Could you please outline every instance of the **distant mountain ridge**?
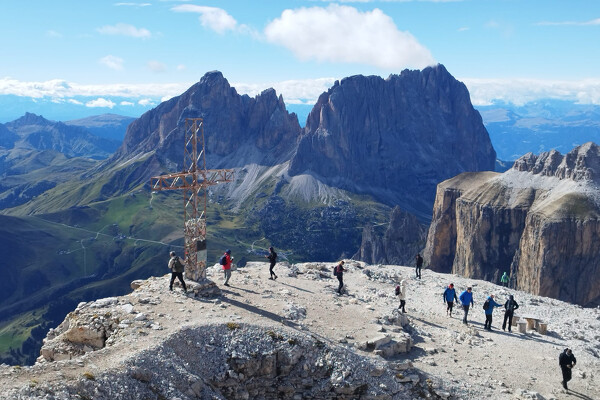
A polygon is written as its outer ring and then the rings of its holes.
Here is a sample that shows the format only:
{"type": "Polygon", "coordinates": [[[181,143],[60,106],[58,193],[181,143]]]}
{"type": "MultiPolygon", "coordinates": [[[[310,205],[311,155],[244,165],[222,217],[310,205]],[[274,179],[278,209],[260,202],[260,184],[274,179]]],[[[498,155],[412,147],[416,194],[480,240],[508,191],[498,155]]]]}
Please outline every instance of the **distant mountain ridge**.
{"type": "Polygon", "coordinates": [[[520,106],[508,104],[501,104],[477,107],[482,116],[499,159],[509,161],[513,161],[525,154],[531,152],[536,154],[549,151],[553,149],[565,153],[570,151],[573,147],[581,145],[589,141],[600,143],[600,106],[555,100],[540,100],[520,106]]]}
{"type": "Polygon", "coordinates": [[[102,114],[74,120],[70,120],[65,122],[66,125],[83,127],[96,136],[106,139],[118,141],[120,143],[123,141],[126,131],[128,125],[137,118],[108,113],[110,114],[102,114]]]}
{"type": "Polygon", "coordinates": [[[94,159],[102,159],[106,158],[114,152],[120,144],[120,141],[101,138],[94,135],[82,127],[69,125],[59,122],[50,121],[40,116],[27,112],[24,116],[14,121],[5,124],[6,128],[15,134],[18,138],[13,145],[21,149],[34,150],[55,150],[69,157],[86,157],[94,159]]]}

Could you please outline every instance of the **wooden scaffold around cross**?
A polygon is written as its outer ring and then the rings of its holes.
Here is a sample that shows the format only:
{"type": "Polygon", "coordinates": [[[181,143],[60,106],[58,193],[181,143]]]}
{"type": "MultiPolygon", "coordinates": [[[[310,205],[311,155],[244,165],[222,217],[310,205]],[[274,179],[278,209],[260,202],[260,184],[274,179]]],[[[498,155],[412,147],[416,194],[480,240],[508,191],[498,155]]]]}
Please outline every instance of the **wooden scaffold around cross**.
{"type": "Polygon", "coordinates": [[[184,203],[185,272],[186,278],[199,282],[206,279],[207,249],[206,239],[207,191],[210,186],[232,181],[234,172],[232,169],[220,169],[206,170],[206,163],[203,124],[202,118],[185,118],[185,137],[183,167],[183,171],[179,173],[174,173],[150,178],[153,192],[168,190],[182,190],[184,203]]]}

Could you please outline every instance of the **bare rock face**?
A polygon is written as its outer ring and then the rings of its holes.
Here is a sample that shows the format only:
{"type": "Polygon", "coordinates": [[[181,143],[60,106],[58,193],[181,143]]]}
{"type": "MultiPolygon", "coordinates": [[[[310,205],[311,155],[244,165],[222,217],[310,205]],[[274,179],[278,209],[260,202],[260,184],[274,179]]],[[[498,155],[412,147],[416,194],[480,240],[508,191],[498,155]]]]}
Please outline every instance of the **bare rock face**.
{"type": "Polygon", "coordinates": [[[512,169],[503,174],[489,173],[462,174],[439,184],[434,211],[434,216],[429,232],[424,256],[434,270],[441,272],[451,272],[469,277],[497,282],[504,271],[511,272],[511,286],[536,294],[560,299],[587,306],[600,303],[600,191],[599,187],[600,161],[600,147],[590,142],[576,148],[564,156],[555,151],[536,155],[528,154],[517,161],[512,169]]]}
{"type": "MultiPolygon", "coordinates": [[[[296,115],[287,112],[283,98],[277,95],[274,89],[267,89],[254,98],[239,94],[217,70],[205,74],[198,82],[181,95],[164,102],[155,108],[145,113],[129,125],[122,145],[103,167],[107,168],[152,154],[142,168],[134,165],[134,171],[123,168],[122,176],[118,181],[126,181],[129,186],[146,181],[150,176],[165,173],[165,167],[171,172],[180,171],[182,167],[186,118],[202,118],[203,122],[207,163],[209,168],[230,168],[253,164],[272,166],[289,160],[294,150],[301,131],[296,115]]],[[[121,188],[114,182],[109,189],[118,192],[121,188]]]]}
{"type": "Polygon", "coordinates": [[[313,174],[333,186],[359,193],[366,193],[387,204],[397,205],[424,219],[429,219],[437,183],[465,171],[494,170],[495,154],[479,113],[472,106],[466,87],[450,75],[442,64],[419,71],[404,70],[400,75],[392,75],[385,80],[376,76],[355,76],[343,79],[322,95],[308,117],[305,132],[290,163],[290,175],[313,174]]]}
{"type": "Polygon", "coordinates": [[[370,264],[384,264],[407,265],[413,261],[416,254],[421,251],[425,243],[427,232],[426,228],[421,224],[415,216],[402,210],[400,207],[395,207],[392,212],[389,225],[383,234],[377,232],[376,227],[370,226],[366,226],[363,230],[362,242],[358,252],[354,255],[353,259],[366,262],[370,264]]]}

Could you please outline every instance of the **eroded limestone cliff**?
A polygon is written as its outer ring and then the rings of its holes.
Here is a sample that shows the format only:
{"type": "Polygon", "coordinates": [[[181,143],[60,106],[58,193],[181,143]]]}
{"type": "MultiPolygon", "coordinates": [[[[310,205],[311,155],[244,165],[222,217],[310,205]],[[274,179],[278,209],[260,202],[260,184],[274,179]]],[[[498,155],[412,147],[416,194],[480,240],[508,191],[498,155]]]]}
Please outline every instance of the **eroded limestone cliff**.
{"type": "Polygon", "coordinates": [[[504,271],[510,272],[512,286],[519,289],[584,305],[594,305],[600,303],[600,191],[599,187],[600,161],[600,147],[590,142],[576,148],[564,156],[555,151],[537,155],[527,154],[517,161],[511,170],[501,174],[487,172],[463,174],[443,182],[438,186],[433,218],[428,236],[425,257],[432,269],[441,272],[451,272],[469,277],[497,282],[504,271]]]}

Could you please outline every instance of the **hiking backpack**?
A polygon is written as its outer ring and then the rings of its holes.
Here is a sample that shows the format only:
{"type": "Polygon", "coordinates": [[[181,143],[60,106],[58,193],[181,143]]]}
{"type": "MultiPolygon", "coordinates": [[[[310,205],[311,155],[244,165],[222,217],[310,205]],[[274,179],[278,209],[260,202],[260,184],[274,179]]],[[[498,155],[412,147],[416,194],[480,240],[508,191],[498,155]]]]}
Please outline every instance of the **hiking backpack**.
{"type": "Polygon", "coordinates": [[[219,264],[223,266],[227,265],[227,260],[226,255],[222,255],[219,261],[219,264]]]}
{"type": "Polygon", "coordinates": [[[180,261],[179,257],[176,256],[174,259],[173,267],[173,271],[177,272],[185,270],[184,269],[184,264],[180,261]]]}
{"type": "Polygon", "coordinates": [[[486,300],[483,305],[483,309],[486,310],[488,310],[490,306],[490,304],[489,300],[486,300]]]}
{"type": "Polygon", "coordinates": [[[395,289],[395,294],[397,297],[400,293],[400,287],[398,284],[395,289]]]}
{"type": "Polygon", "coordinates": [[[333,275],[336,276],[338,275],[337,266],[337,265],[333,267],[333,275]]]}

